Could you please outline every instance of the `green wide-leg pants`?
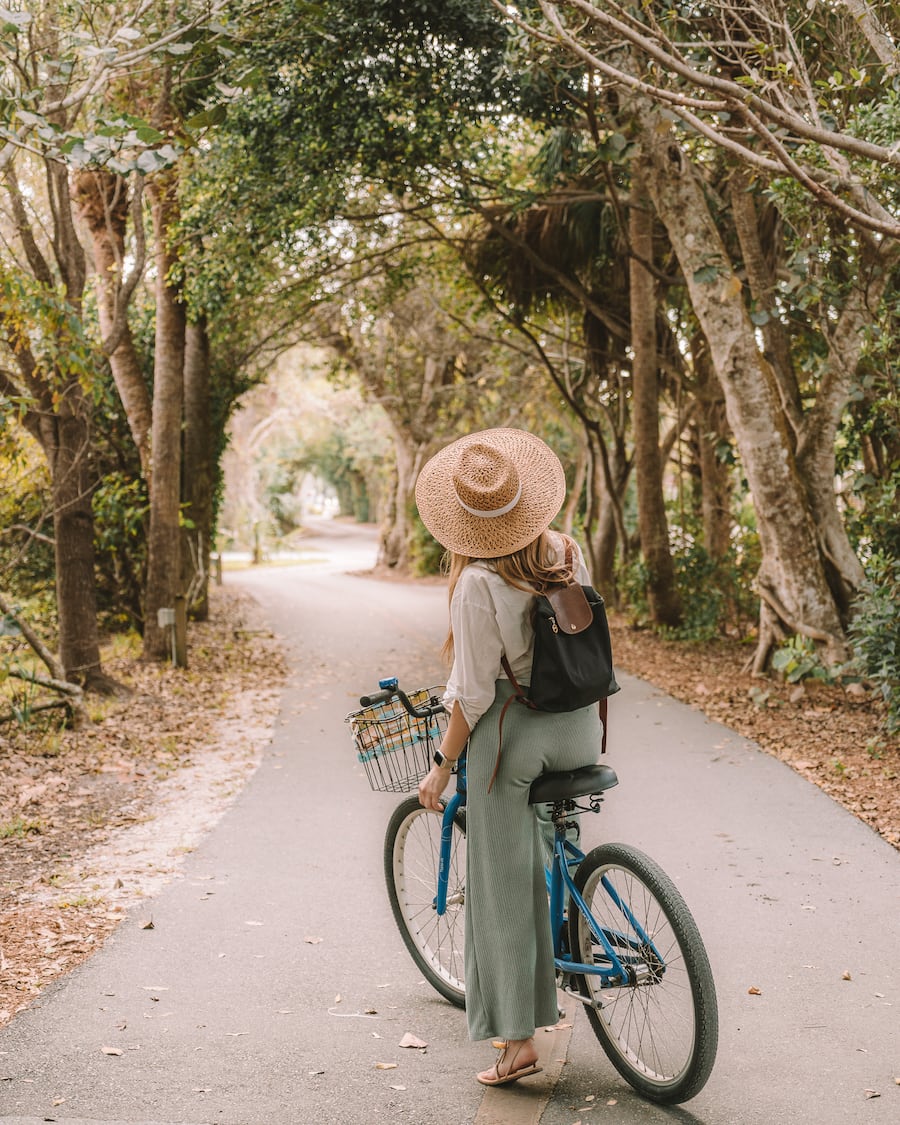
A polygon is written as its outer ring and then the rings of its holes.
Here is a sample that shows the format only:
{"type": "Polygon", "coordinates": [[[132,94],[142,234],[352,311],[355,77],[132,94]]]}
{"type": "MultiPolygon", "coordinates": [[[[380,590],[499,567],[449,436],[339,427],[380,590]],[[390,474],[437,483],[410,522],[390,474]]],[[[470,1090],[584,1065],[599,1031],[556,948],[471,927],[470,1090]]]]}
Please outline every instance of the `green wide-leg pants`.
{"type": "Polygon", "coordinates": [[[490,794],[487,790],[497,757],[500,712],[512,692],[510,682],[499,679],[494,704],[477,723],[470,738],[467,764],[465,970],[467,1019],[470,1039],[526,1039],[539,1027],[557,1023],[558,1011],[548,901],[544,872],[546,844],[536,812],[528,803],[529,786],[541,772],[571,769],[595,763],[599,755],[602,730],[596,705],[573,712],[554,714],[533,711],[513,701],[504,716],[500,767],[490,794]]]}

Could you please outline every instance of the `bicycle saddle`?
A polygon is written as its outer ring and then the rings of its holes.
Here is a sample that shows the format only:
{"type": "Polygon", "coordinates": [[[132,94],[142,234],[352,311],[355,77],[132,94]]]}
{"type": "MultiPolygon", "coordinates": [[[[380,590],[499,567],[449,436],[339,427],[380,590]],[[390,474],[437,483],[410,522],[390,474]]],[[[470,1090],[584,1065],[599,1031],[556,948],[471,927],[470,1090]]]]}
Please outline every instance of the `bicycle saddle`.
{"type": "Polygon", "coordinates": [[[574,770],[544,773],[533,782],[530,788],[529,804],[551,803],[557,801],[601,792],[617,785],[618,779],[613,769],[605,765],[597,764],[574,770]]]}

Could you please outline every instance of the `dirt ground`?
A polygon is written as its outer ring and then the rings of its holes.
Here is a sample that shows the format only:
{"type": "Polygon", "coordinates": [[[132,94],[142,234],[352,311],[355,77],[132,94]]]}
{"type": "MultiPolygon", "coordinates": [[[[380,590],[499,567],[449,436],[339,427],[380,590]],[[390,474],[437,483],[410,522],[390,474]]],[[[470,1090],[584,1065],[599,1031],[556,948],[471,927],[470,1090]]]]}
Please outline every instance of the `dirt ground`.
{"type": "MultiPolygon", "coordinates": [[[[60,732],[0,725],[0,1027],[35,999],[43,987],[94,953],[130,907],[178,874],[179,862],[223,812],[254,770],[274,725],[285,668],[276,640],[260,620],[253,600],[235,591],[216,589],[210,622],[191,625],[188,671],[142,664],[133,652],[107,655],[104,669],[131,689],[127,698],[91,703],[93,723],[81,730],[60,732]]],[[[900,745],[882,737],[878,707],[869,694],[822,686],[802,688],[753,679],[742,670],[748,650],[729,641],[699,646],[668,642],[612,621],[616,663],[752,739],[840,801],[896,847],[900,847],[900,745]]]]}

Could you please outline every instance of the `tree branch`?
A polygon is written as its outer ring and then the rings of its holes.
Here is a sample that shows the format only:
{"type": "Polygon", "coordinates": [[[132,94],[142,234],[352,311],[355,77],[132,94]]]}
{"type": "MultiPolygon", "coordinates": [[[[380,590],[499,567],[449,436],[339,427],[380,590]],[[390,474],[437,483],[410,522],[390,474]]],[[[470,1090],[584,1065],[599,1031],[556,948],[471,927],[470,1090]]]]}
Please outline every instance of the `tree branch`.
{"type": "Polygon", "coordinates": [[[80,702],[83,692],[80,686],[54,677],[46,677],[19,669],[7,669],[7,675],[60,693],[80,702]]]}
{"type": "Polygon", "coordinates": [[[7,535],[17,531],[26,533],[30,539],[34,539],[52,546],[56,544],[54,538],[27,526],[27,525],[15,523],[5,528],[0,529],[0,536],[7,535]]]}
{"type": "Polygon", "coordinates": [[[36,279],[50,289],[54,284],[52,272],[38,246],[28,218],[23,199],[16,175],[14,166],[11,162],[6,171],[7,190],[11,205],[16,229],[30,267],[36,279]]]}
{"type": "MultiPolygon", "coordinates": [[[[31,627],[13,608],[0,593],[0,612],[14,621],[28,643],[48,669],[53,679],[65,683],[65,678],[63,670],[53,653],[49,650],[40,637],[31,627]]],[[[72,689],[78,685],[67,685],[67,690],[72,689]]],[[[82,689],[78,688],[78,693],[82,689]]]]}
{"type": "Polygon", "coordinates": [[[780,106],[738,83],[690,66],[661,33],[654,38],[647,34],[648,26],[630,20],[617,4],[610,5],[626,18],[620,19],[587,0],[562,0],[558,3],[540,0],[540,8],[553,33],[532,25],[499,0],[491,1],[503,15],[539,42],[564,47],[612,83],[636,91],[671,109],[681,120],[718,145],[738,154],[743,159],[774,174],[790,174],[815,196],[859,226],[895,238],[900,238],[900,225],[879,202],[872,198],[863,184],[842,177],[832,186],[834,178],[822,170],[797,163],[769,126],[774,125],[823,148],[827,157],[830,152],[843,151],[865,159],[900,167],[900,146],[881,146],[852,135],[827,129],[816,120],[811,122],[785,104],[780,106]],[[602,59],[579,39],[579,33],[565,26],[558,12],[561,6],[576,10],[583,16],[658,64],[666,73],[684,79],[691,90],[708,90],[714,99],[700,97],[659,86],[602,59]],[[698,115],[724,112],[745,123],[778,158],[774,161],[740,141],[734,139],[698,115]],[[836,194],[836,190],[846,191],[858,206],[846,203],[836,194]]]}

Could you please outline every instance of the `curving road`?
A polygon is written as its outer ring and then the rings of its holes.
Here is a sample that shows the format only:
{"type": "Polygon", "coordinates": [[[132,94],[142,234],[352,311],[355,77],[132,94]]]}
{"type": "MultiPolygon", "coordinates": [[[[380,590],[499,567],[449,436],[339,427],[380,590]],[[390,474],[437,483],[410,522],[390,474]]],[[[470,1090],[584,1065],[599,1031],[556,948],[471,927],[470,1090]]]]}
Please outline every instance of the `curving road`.
{"type": "Polygon", "coordinates": [[[371,529],[322,524],[299,565],[244,571],[226,578],[254,594],[287,644],[292,670],[272,744],[249,786],[152,904],[154,930],[140,928],[148,908],[134,912],[103,950],[0,1032],[0,1122],[23,1125],[52,1120],[77,1125],[368,1125],[496,1125],[678,1122],[711,1125],[886,1125],[900,1121],[900,855],[803,779],[735,734],[629,676],[611,707],[611,761],[622,781],[584,832],[589,843],[623,839],[653,854],[681,886],[706,939],[719,991],[721,1031],[718,1063],[705,1090],[689,1106],[663,1111],[632,1095],[604,1058],[581,1012],[568,1011],[572,1029],[541,1037],[546,1073],[510,1089],[485,1091],[471,1077],[485,1062],[485,1045],[468,1044],[463,1016],[430,991],[406,955],[389,914],[381,874],[382,831],[397,798],[370,792],[350,746],[343,717],[382,674],[395,674],[408,685],[441,682],[438,650],[447,619],[443,586],[378,581],[355,573],[371,565],[375,545],[371,529]],[[425,1051],[397,1045],[407,1031],[429,1044],[425,1051]]]}

